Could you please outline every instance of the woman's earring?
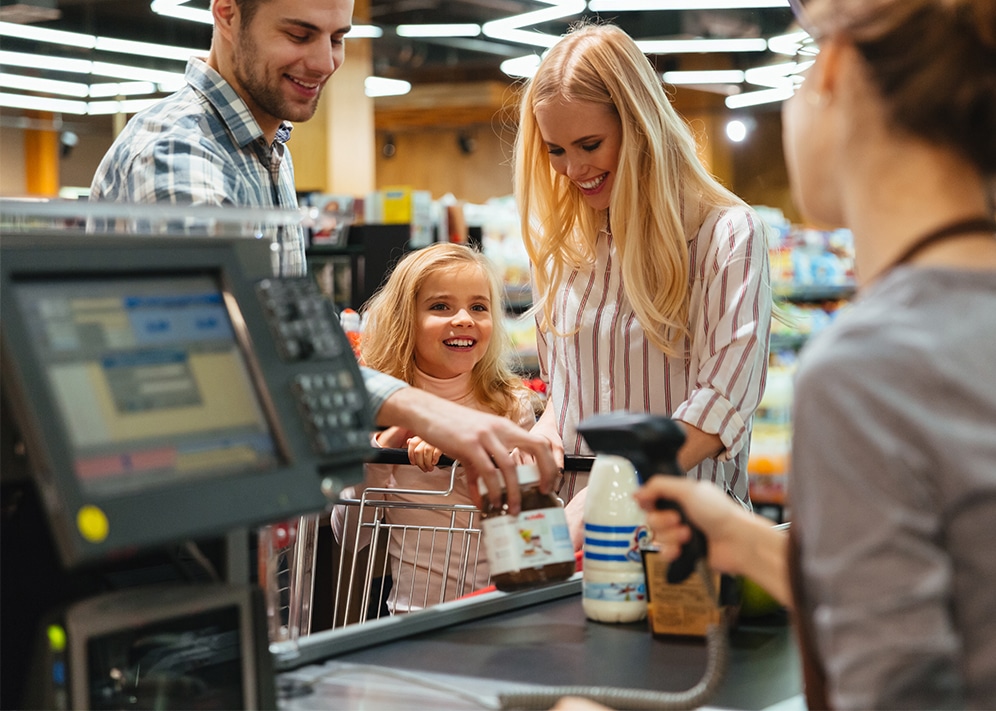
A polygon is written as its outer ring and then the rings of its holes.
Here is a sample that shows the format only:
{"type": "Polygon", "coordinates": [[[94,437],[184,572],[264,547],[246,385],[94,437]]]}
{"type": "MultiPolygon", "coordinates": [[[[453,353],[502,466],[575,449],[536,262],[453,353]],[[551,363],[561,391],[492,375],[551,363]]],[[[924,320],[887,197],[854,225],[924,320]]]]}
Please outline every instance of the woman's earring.
{"type": "Polygon", "coordinates": [[[805,93],[806,102],[814,108],[821,109],[827,107],[830,101],[829,93],[812,90],[805,93]]]}

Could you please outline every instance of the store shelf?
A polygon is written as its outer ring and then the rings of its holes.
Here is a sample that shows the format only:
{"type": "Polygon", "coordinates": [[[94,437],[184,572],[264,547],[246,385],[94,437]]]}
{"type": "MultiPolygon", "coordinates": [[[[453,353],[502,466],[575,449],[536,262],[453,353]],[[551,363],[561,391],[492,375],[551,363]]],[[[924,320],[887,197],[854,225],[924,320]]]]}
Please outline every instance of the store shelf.
{"type": "Polygon", "coordinates": [[[856,290],[854,284],[839,284],[835,285],[829,284],[822,285],[818,284],[808,285],[786,284],[775,284],[772,289],[775,300],[789,301],[797,303],[815,303],[827,301],[833,301],[851,298],[856,290]]]}

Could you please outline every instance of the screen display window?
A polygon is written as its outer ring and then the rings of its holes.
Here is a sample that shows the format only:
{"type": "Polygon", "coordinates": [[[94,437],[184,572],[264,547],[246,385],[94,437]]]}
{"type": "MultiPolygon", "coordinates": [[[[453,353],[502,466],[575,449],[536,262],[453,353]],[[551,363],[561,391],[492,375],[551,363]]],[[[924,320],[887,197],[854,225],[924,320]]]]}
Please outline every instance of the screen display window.
{"type": "Polygon", "coordinates": [[[216,276],[201,274],[91,279],[44,279],[19,282],[15,292],[69,436],[75,473],[85,494],[115,495],[168,483],[187,477],[195,478],[274,467],[278,461],[274,440],[255,391],[216,276]]]}
{"type": "Polygon", "coordinates": [[[123,629],[87,640],[90,709],[214,709],[225,710],[246,708],[243,690],[242,643],[240,638],[239,611],[235,606],[171,620],[162,620],[137,628],[123,629]]]}

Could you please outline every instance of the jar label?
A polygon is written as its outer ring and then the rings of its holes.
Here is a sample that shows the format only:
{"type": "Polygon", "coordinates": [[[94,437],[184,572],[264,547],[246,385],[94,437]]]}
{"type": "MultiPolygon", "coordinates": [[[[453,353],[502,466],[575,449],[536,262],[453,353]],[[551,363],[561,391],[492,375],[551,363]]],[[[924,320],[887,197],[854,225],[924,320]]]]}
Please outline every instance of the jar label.
{"type": "Polygon", "coordinates": [[[491,575],[495,576],[510,572],[573,561],[575,557],[563,509],[555,507],[524,511],[515,516],[506,515],[483,520],[482,527],[491,575]]]}

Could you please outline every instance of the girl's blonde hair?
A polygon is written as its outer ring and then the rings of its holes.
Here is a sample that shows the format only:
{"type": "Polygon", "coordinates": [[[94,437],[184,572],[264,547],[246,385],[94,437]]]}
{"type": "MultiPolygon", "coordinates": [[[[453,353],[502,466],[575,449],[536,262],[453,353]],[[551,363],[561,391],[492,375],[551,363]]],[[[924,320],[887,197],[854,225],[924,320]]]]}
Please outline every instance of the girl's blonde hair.
{"type": "Polygon", "coordinates": [[[417,294],[430,275],[444,269],[455,267],[476,267],[487,283],[491,302],[492,334],[483,358],[474,366],[471,377],[473,393],[477,401],[498,415],[511,416],[516,412],[518,395],[526,390],[521,378],[514,373],[509,364],[512,348],[504,323],[503,310],[504,287],[501,279],[491,262],[485,255],[465,245],[446,243],[438,243],[409,253],[400,260],[387,280],[361,310],[365,317],[361,351],[363,364],[412,384],[415,379],[415,348],[417,321],[417,294]]]}
{"type": "Polygon", "coordinates": [[[607,215],[588,206],[579,190],[553,169],[534,114],[538,105],[558,101],[601,104],[618,116],[621,126],[621,145],[609,210],[611,234],[620,259],[625,292],[649,341],[669,355],[684,356],[683,340],[690,335],[688,325],[689,260],[684,221],[699,222],[705,213],[682,217],[682,197],[688,194],[691,204],[705,207],[743,205],[742,201],[719,183],[702,167],[691,130],[674,110],[651,63],[625,31],[609,24],[577,26],[550,49],[524,90],[514,160],[515,193],[520,211],[523,239],[531,262],[543,330],[553,329],[551,290],[564,278],[566,271],[592,264],[596,237],[606,225],[607,215]]]}

